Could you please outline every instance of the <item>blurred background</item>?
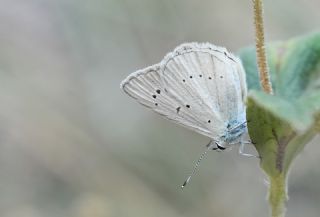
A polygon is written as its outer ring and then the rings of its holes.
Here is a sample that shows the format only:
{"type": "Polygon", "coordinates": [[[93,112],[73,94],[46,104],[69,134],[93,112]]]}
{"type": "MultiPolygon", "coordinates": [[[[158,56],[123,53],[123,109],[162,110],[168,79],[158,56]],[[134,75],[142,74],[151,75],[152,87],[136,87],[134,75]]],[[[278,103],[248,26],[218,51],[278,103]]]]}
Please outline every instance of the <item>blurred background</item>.
{"type": "MultiPolygon", "coordinates": [[[[119,87],[121,80],[134,71],[160,61],[164,55],[182,42],[193,41],[209,42],[226,47],[235,53],[242,47],[252,44],[254,40],[251,0],[90,0],[0,0],[0,180],[0,216],[5,217],[136,217],[147,216],[186,217],[190,216],[245,217],[268,217],[268,207],[266,196],[265,176],[260,170],[257,160],[239,156],[236,150],[225,153],[212,152],[202,163],[199,171],[183,192],[180,188],[209,139],[168,122],[135,102],[121,91],[119,87]]],[[[320,152],[319,139],[315,138],[298,157],[291,172],[289,190],[288,217],[319,217],[320,184],[319,158],[320,152]]],[[[282,40],[319,29],[319,2],[315,0],[283,0],[279,1],[265,0],[267,40],[282,40]]]]}

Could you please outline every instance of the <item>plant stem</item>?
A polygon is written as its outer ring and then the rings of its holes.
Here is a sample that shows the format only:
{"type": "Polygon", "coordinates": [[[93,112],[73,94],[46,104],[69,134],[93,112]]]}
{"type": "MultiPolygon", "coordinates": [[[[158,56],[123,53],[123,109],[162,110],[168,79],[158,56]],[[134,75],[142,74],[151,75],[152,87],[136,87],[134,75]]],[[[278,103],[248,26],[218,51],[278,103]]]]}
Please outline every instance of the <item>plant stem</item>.
{"type": "Polygon", "coordinates": [[[286,175],[282,173],[277,176],[273,177],[270,177],[269,199],[269,201],[272,211],[272,217],[284,217],[285,215],[286,207],[285,209],[285,204],[287,200],[287,188],[286,175]]]}
{"type": "Polygon", "coordinates": [[[256,43],[257,62],[258,66],[260,75],[260,81],[262,88],[266,93],[271,94],[273,93],[272,86],[270,80],[269,68],[268,68],[266,55],[265,48],[264,28],[263,11],[263,5],[262,0],[253,0],[254,6],[254,19],[255,23],[256,43]]]}

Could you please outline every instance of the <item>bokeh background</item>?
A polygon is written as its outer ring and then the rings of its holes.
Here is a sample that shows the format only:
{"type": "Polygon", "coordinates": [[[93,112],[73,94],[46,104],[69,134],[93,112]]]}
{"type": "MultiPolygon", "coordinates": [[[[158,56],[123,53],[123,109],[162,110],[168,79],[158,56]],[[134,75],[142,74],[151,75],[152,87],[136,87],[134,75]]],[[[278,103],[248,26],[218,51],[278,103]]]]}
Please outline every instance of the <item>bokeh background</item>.
{"type": "MultiPolygon", "coordinates": [[[[225,47],[234,52],[245,46],[252,44],[254,40],[252,20],[251,0],[36,0],[0,0],[0,200],[0,217],[140,217],[144,216],[161,217],[215,216],[220,217],[267,217],[266,187],[264,183],[265,176],[260,170],[257,160],[239,156],[236,150],[225,153],[212,152],[202,163],[199,171],[185,190],[181,191],[180,186],[193,166],[209,139],[172,124],[136,103],[122,92],[119,87],[120,82],[131,72],[160,61],[164,55],[180,43],[188,41],[208,41],[225,47]]],[[[291,173],[289,190],[288,217],[317,217],[320,212],[320,178],[319,163],[320,147],[317,137],[305,149],[297,159],[291,173]]],[[[267,40],[282,40],[319,29],[319,12],[320,4],[318,0],[265,0],[267,40]]]]}

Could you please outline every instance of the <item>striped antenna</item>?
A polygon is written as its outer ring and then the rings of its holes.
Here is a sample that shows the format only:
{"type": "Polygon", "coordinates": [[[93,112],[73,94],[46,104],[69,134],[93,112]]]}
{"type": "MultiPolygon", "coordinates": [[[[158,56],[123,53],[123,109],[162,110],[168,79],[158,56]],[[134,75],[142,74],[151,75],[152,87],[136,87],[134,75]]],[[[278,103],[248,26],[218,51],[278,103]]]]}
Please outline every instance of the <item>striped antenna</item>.
{"type": "Polygon", "coordinates": [[[215,150],[219,149],[215,147],[213,148],[214,145],[216,145],[216,142],[212,141],[210,141],[208,145],[205,147],[207,148],[201,155],[197,161],[192,171],[181,187],[182,189],[190,182],[191,178],[196,172],[200,163],[205,156],[209,150],[215,150]]]}

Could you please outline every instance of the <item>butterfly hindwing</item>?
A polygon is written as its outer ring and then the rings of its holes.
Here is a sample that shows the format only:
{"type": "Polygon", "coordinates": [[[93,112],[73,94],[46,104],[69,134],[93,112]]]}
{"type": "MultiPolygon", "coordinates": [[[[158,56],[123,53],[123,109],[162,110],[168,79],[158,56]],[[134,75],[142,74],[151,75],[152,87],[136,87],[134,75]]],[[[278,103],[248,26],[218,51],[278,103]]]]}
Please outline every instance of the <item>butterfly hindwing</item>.
{"type": "Polygon", "coordinates": [[[245,74],[239,59],[232,54],[228,53],[226,49],[209,44],[188,43],[180,46],[166,56],[161,63],[162,70],[162,76],[163,82],[167,88],[169,93],[173,95],[181,104],[190,104],[190,112],[197,114],[197,118],[202,124],[206,122],[206,126],[212,133],[212,138],[224,133],[229,123],[241,123],[245,122],[245,111],[244,100],[246,96],[246,91],[245,74]]]}

